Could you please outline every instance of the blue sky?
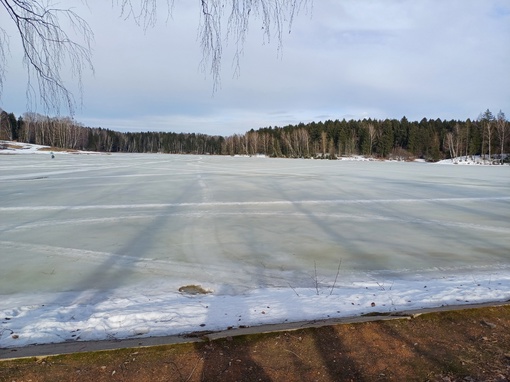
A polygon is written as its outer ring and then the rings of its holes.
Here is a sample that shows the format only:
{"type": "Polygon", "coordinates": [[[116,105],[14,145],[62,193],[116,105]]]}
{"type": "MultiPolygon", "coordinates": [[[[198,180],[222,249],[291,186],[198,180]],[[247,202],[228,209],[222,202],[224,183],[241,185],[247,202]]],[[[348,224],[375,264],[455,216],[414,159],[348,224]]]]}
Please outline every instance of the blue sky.
{"type": "MultiPolygon", "coordinates": [[[[167,22],[163,6],[157,25],[145,32],[131,21],[119,18],[119,8],[112,8],[111,2],[90,0],[87,7],[76,1],[76,9],[89,23],[95,34],[92,58],[96,73],[86,72],[83,77],[83,106],[76,111],[75,119],[88,126],[109,128],[120,131],[170,131],[228,135],[262,127],[341,118],[400,118],[405,115],[410,121],[425,118],[458,119],[475,118],[488,107],[495,114],[501,109],[510,116],[510,0],[315,0],[312,8],[295,19],[291,33],[284,36],[282,52],[278,53],[276,41],[264,43],[260,20],[252,19],[241,63],[240,77],[233,77],[232,48],[225,46],[221,76],[221,88],[213,95],[213,78],[199,69],[202,55],[197,38],[199,15],[198,1],[175,0],[172,16],[167,22]]],[[[11,40],[7,74],[0,105],[3,109],[18,115],[26,111],[25,91],[26,81],[14,35],[11,40]]],[[[5,26],[5,15],[0,15],[0,25],[5,26]]]]}

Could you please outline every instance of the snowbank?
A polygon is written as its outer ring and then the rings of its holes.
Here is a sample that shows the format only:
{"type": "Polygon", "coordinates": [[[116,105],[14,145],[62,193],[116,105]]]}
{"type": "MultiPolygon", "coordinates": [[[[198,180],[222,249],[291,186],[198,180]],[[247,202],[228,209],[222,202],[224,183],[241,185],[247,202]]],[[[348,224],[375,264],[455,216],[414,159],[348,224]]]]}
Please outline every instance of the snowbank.
{"type": "Polygon", "coordinates": [[[258,325],[355,316],[363,314],[395,312],[405,310],[506,300],[510,299],[510,272],[506,271],[434,278],[420,277],[413,280],[387,280],[373,277],[346,284],[339,282],[321,283],[318,288],[278,288],[260,289],[241,295],[187,295],[168,290],[166,285],[141,285],[131,288],[102,292],[91,290],[80,293],[41,294],[37,296],[38,304],[24,303],[22,296],[2,296],[0,347],[20,347],[33,344],[150,337],[180,334],[204,330],[211,331],[258,325]]]}
{"type": "MultiPolygon", "coordinates": [[[[467,165],[501,165],[500,160],[498,155],[497,159],[495,156],[491,161],[486,156],[485,160],[482,156],[462,156],[460,157],[452,158],[439,161],[438,164],[444,164],[467,165]]],[[[503,154],[503,160],[508,156],[505,154],[503,154]]]]}

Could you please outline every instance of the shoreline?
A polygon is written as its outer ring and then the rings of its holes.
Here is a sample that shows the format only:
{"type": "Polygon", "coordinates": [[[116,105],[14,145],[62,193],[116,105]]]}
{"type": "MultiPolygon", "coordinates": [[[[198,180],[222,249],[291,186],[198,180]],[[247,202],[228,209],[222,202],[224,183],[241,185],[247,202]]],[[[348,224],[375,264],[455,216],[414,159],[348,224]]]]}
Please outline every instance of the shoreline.
{"type": "Polygon", "coordinates": [[[451,305],[429,308],[406,310],[389,313],[376,312],[358,316],[344,317],[261,325],[217,331],[200,331],[175,335],[129,339],[125,339],[94,341],[79,341],[32,345],[16,348],[0,348],[0,362],[25,358],[55,356],[68,354],[116,350],[128,348],[142,348],[217,340],[225,338],[256,334],[295,331],[295,330],[347,324],[391,320],[409,320],[424,314],[504,306],[510,306],[510,300],[496,301],[473,304],[451,305]]]}

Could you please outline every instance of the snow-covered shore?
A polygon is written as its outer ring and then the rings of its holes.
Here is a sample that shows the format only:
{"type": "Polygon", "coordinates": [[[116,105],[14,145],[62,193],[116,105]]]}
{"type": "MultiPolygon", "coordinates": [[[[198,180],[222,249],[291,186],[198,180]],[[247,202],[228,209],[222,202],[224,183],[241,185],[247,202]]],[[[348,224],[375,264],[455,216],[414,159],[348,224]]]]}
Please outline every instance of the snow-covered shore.
{"type": "Polygon", "coordinates": [[[165,285],[141,285],[104,292],[91,290],[79,293],[36,294],[30,298],[30,303],[24,305],[22,296],[2,296],[1,313],[0,347],[20,347],[32,344],[152,337],[172,335],[198,331],[212,331],[258,325],[355,316],[377,312],[392,313],[405,310],[496,301],[508,301],[510,297],[510,269],[502,267],[501,271],[479,272],[470,272],[462,276],[454,275],[429,278],[424,275],[413,280],[386,280],[373,275],[360,280],[347,283],[339,280],[333,287],[333,280],[320,285],[318,292],[313,288],[270,288],[256,290],[239,295],[184,295],[175,291],[169,291],[165,285]],[[38,303],[34,304],[34,296],[38,303]]]}
{"type": "Polygon", "coordinates": [[[85,154],[98,154],[97,152],[62,149],[53,149],[48,146],[25,143],[21,142],[5,141],[0,140],[0,155],[29,154],[34,154],[50,156],[51,155],[85,154]]]}
{"type": "MultiPolygon", "coordinates": [[[[63,155],[70,154],[100,154],[96,152],[74,150],[69,150],[61,149],[52,151],[49,146],[38,145],[20,142],[4,141],[0,141],[0,154],[41,154],[45,155],[54,154],[63,155]]],[[[495,155],[492,160],[478,155],[476,156],[469,156],[463,156],[455,158],[441,160],[434,163],[441,164],[470,165],[490,165],[499,164],[499,155],[495,155]]],[[[376,161],[376,159],[362,155],[341,156],[336,159],[343,161],[376,161]]],[[[253,157],[256,158],[267,158],[264,154],[259,154],[253,157]]],[[[246,158],[251,156],[234,155],[238,158],[246,158]]],[[[425,162],[424,160],[416,159],[415,162],[425,162]]],[[[506,158],[506,154],[504,154],[502,159],[506,158]]],[[[396,160],[388,160],[392,162],[396,160]]]]}
{"type": "MultiPolygon", "coordinates": [[[[478,155],[476,156],[463,156],[439,161],[438,164],[442,164],[465,165],[501,165],[500,160],[500,155],[494,156],[489,161],[488,157],[483,157],[478,155]]],[[[504,154],[502,156],[504,160],[508,155],[504,154]]]]}

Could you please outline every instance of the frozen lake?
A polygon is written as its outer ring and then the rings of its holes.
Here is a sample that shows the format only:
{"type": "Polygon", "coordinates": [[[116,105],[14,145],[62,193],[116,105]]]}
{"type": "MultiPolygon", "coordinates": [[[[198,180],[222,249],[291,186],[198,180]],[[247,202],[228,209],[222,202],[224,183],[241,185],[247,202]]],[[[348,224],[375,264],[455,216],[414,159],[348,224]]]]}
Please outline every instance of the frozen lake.
{"type": "MultiPolygon", "coordinates": [[[[330,161],[284,159],[134,154],[94,155],[33,155],[0,155],[0,315],[26,318],[16,327],[11,319],[0,333],[0,346],[14,346],[10,334],[16,332],[29,333],[37,338],[22,343],[53,341],[61,339],[34,335],[38,329],[26,327],[38,314],[50,312],[48,306],[58,306],[60,318],[65,307],[86,307],[80,316],[89,324],[93,315],[90,311],[106,301],[114,305],[123,290],[125,302],[142,299],[157,291],[180,298],[178,287],[196,283],[214,292],[201,299],[238,298],[267,290],[284,292],[299,298],[309,289],[316,294],[338,295],[342,289],[368,285],[386,293],[394,283],[454,277],[468,279],[475,285],[482,278],[489,283],[510,273],[510,166],[460,166],[417,163],[330,161]]],[[[146,300],[137,311],[150,312],[157,309],[146,300]]],[[[145,323],[145,335],[166,334],[164,330],[150,331],[151,323],[145,323]]],[[[502,297],[486,293],[487,299],[502,297]]],[[[121,311],[122,305],[110,309],[121,311]]]]}

